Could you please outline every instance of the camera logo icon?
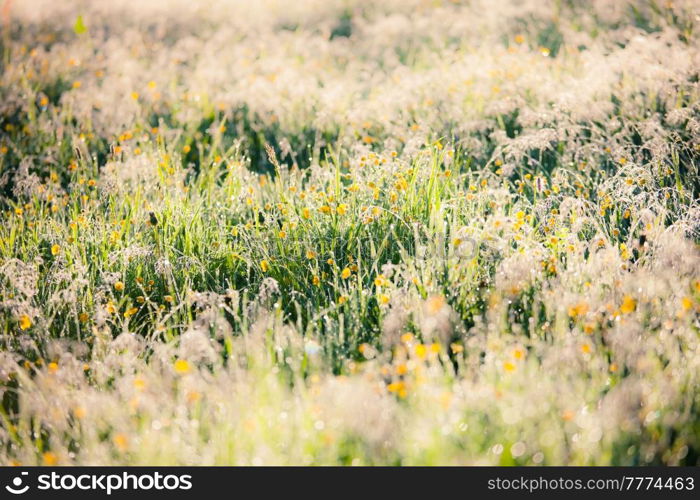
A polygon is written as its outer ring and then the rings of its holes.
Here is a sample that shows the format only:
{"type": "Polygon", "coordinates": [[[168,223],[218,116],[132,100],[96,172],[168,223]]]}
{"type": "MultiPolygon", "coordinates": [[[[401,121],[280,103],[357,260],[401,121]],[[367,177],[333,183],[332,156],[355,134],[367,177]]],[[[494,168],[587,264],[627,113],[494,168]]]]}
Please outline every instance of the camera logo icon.
{"type": "Polygon", "coordinates": [[[14,477],[12,481],[12,485],[6,485],[5,487],[7,491],[13,494],[19,495],[24,493],[29,490],[29,485],[24,485],[22,488],[23,480],[23,476],[27,476],[29,472],[21,472],[21,476],[14,477]]]}

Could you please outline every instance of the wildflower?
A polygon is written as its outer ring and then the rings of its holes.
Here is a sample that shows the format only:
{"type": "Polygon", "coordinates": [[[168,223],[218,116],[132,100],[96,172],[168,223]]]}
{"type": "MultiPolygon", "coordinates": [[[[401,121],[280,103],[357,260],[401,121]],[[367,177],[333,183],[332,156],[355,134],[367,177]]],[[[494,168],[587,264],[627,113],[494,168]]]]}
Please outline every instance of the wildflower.
{"type": "Polygon", "coordinates": [[[586,302],[580,302],[573,306],[568,309],[568,315],[572,318],[576,318],[585,315],[588,311],[589,307],[586,302]]]}
{"type": "Polygon", "coordinates": [[[341,277],[342,279],[346,279],[350,277],[351,276],[351,272],[349,268],[345,267],[341,272],[341,277]]]}
{"type": "Polygon", "coordinates": [[[511,372],[515,371],[516,367],[512,362],[508,361],[507,361],[503,363],[503,367],[506,372],[511,372]]]}
{"type": "Polygon", "coordinates": [[[51,253],[53,256],[57,256],[61,251],[61,249],[60,245],[56,244],[55,244],[51,246],[51,253]]]}
{"type": "Polygon", "coordinates": [[[634,312],[636,308],[636,300],[629,295],[625,295],[623,299],[622,305],[620,307],[620,311],[624,314],[628,314],[634,312]]]}
{"type": "Polygon", "coordinates": [[[55,466],[58,462],[58,458],[56,454],[52,452],[48,451],[43,453],[42,457],[43,463],[46,466],[55,466]]]}
{"type": "Polygon", "coordinates": [[[310,260],[312,260],[316,258],[317,257],[317,253],[311,250],[307,250],[306,254],[306,258],[310,260]]]}
{"type": "Polygon", "coordinates": [[[139,391],[141,391],[146,388],[146,383],[144,379],[141,377],[136,377],[133,382],[134,388],[139,391]]]}
{"type": "Polygon", "coordinates": [[[390,298],[389,296],[384,294],[380,294],[378,298],[380,304],[385,305],[389,303],[390,302],[390,298]]]}
{"type": "Polygon", "coordinates": [[[128,309],[124,312],[124,317],[127,318],[128,318],[132,316],[138,312],[138,308],[137,307],[133,307],[128,309]]]}
{"type": "Polygon", "coordinates": [[[117,433],[113,438],[112,440],[115,446],[118,450],[122,452],[126,451],[126,450],[128,446],[128,440],[125,434],[121,433],[117,433]]]}
{"type": "Polygon", "coordinates": [[[175,372],[179,374],[185,374],[190,372],[191,368],[190,364],[187,360],[181,359],[179,359],[175,361],[174,366],[175,372]]]}
{"type": "Polygon", "coordinates": [[[32,325],[32,323],[31,318],[26,314],[24,314],[20,316],[19,321],[19,326],[22,331],[29,329],[32,325]]]}
{"type": "Polygon", "coordinates": [[[391,383],[387,386],[388,391],[392,393],[396,393],[400,398],[405,398],[407,395],[407,391],[406,384],[400,380],[399,382],[395,382],[391,383]]]}
{"type": "Polygon", "coordinates": [[[433,316],[437,315],[441,311],[442,311],[446,304],[445,298],[441,295],[436,295],[429,298],[426,302],[426,308],[428,315],[433,316]]]}
{"type": "Polygon", "coordinates": [[[693,302],[691,298],[687,296],[685,296],[684,298],[683,296],[681,303],[683,311],[687,311],[691,309],[693,305],[693,302]]]}
{"type": "Polygon", "coordinates": [[[55,362],[50,362],[47,367],[49,372],[52,373],[52,374],[57,372],[58,370],[58,364],[55,362]]]}
{"type": "Polygon", "coordinates": [[[114,283],[114,289],[118,292],[120,292],[124,290],[125,289],[125,285],[123,282],[119,281],[118,281],[114,283]]]}
{"type": "Polygon", "coordinates": [[[260,267],[262,271],[266,273],[269,270],[270,266],[268,261],[266,260],[261,260],[260,263],[260,267]]]}

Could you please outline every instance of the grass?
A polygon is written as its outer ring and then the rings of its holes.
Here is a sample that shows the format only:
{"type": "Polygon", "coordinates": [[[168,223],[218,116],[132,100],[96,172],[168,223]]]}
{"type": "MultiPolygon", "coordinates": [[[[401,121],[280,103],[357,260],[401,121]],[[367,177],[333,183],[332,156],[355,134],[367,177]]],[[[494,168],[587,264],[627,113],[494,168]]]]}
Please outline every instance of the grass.
{"type": "Polygon", "coordinates": [[[156,2],[146,11],[127,1],[107,7],[68,2],[61,22],[50,9],[11,4],[3,27],[0,126],[0,389],[0,461],[4,464],[393,464],[696,465],[700,459],[698,320],[700,293],[698,238],[699,176],[697,38],[689,5],[661,6],[651,1],[609,5],[575,2],[497,3],[465,30],[477,7],[455,4],[306,3],[289,12],[270,1],[254,7],[222,2],[197,11],[156,2]],[[252,26],[236,24],[241,9],[246,9],[252,26]]]}

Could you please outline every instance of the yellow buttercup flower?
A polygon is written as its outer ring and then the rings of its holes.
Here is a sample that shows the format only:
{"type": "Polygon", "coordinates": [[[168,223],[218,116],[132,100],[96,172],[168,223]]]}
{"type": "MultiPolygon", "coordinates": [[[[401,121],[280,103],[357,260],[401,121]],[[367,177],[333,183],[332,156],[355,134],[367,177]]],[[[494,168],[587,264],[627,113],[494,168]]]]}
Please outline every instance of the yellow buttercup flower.
{"type": "Polygon", "coordinates": [[[175,372],[179,374],[185,374],[190,372],[191,368],[190,364],[187,360],[181,359],[179,359],[175,361],[174,366],[175,372]]]}
{"type": "Polygon", "coordinates": [[[622,305],[620,307],[620,311],[624,314],[628,314],[634,312],[636,308],[636,300],[629,295],[625,295],[623,299],[622,305]]]}
{"type": "Polygon", "coordinates": [[[20,316],[19,321],[19,326],[22,331],[29,329],[32,325],[32,323],[31,318],[26,314],[24,314],[20,316]]]}

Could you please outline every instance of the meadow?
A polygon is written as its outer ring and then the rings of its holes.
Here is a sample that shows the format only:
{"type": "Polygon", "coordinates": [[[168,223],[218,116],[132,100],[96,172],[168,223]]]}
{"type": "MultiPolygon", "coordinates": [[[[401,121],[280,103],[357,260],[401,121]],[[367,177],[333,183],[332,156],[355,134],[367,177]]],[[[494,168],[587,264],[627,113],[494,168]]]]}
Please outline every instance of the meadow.
{"type": "Polygon", "coordinates": [[[202,0],[96,1],[2,0],[0,10],[0,464],[7,465],[489,465],[700,465],[700,3],[695,0],[424,0],[244,1],[202,0]]]}

